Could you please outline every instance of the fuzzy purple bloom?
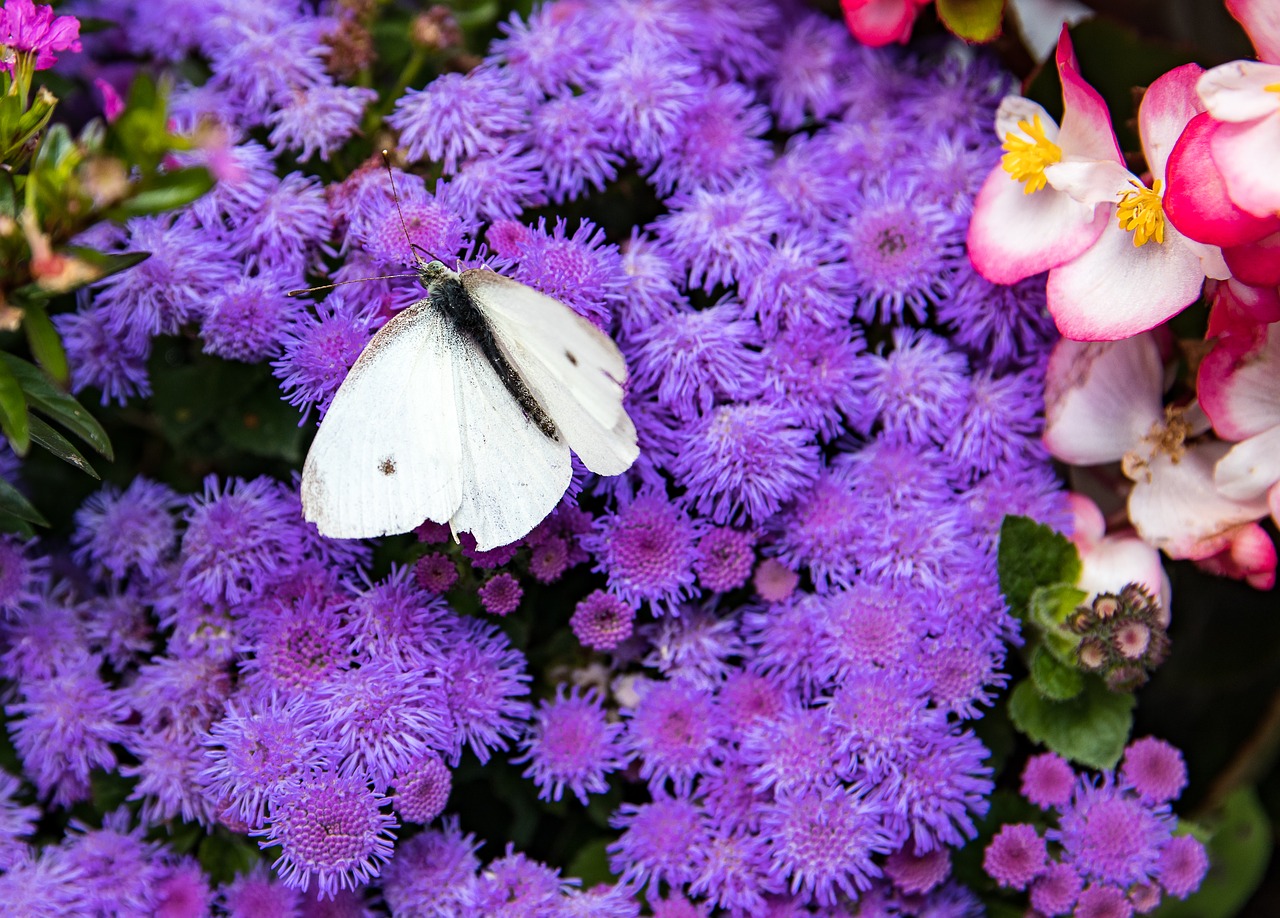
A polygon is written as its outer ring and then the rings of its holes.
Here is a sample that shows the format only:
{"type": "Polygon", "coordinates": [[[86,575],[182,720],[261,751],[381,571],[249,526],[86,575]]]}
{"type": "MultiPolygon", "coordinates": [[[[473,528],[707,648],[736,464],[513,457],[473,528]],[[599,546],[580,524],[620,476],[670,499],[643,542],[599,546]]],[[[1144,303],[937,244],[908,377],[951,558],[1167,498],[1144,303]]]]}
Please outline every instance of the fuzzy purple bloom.
{"type": "Polygon", "coordinates": [[[428,160],[441,162],[446,174],[456,172],[461,162],[479,153],[497,150],[505,137],[528,126],[528,100],[517,81],[504,71],[494,68],[482,68],[467,74],[448,73],[439,77],[423,90],[410,90],[396,102],[394,111],[387,119],[388,125],[400,132],[400,140],[410,161],[428,160]]]}
{"type": "Polygon", "coordinates": [[[441,757],[433,752],[427,752],[394,778],[395,795],[392,802],[396,813],[407,821],[423,824],[429,823],[442,813],[447,803],[452,786],[451,774],[441,757]]]}
{"type": "Polygon", "coordinates": [[[635,608],[618,597],[604,590],[596,590],[578,602],[570,622],[570,627],[582,645],[594,650],[606,651],[614,649],[631,635],[636,612],[635,608]]]}
{"type": "Polygon", "coordinates": [[[534,712],[528,732],[520,744],[522,755],[511,760],[513,764],[528,764],[523,776],[532,779],[539,790],[539,799],[559,801],[567,788],[585,806],[588,794],[605,792],[608,788],[606,775],[623,767],[629,757],[622,747],[623,724],[609,721],[599,696],[594,690],[566,692],[564,684],[558,686],[555,698],[544,700],[534,712]]]}
{"type": "Polygon", "coordinates": [[[596,556],[596,569],[607,576],[609,589],[627,603],[637,605],[646,601],[661,611],[668,611],[677,603],[690,597],[695,589],[694,565],[699,527],[684,511],[661,494],[655,492],[642,495],[623,508],[598,520],[595,533],[582,539],[583,547],[596,556]]]}

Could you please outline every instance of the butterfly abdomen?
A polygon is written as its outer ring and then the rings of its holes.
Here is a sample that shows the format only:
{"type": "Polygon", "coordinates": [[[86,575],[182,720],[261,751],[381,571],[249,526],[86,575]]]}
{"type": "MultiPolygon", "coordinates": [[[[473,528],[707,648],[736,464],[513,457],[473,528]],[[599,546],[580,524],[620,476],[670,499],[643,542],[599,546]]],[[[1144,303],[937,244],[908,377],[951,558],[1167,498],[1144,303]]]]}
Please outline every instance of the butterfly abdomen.
{"type": "Polygon", "coordinates": [[[557,439],[556,426],[501,351],[487,321],[459,279],[454,276],[440,278],[431,283],[429,290],[431,305],[444,315],[458,334],[472,342],[480,352],[524,413],[548,438],[557,439]]]}

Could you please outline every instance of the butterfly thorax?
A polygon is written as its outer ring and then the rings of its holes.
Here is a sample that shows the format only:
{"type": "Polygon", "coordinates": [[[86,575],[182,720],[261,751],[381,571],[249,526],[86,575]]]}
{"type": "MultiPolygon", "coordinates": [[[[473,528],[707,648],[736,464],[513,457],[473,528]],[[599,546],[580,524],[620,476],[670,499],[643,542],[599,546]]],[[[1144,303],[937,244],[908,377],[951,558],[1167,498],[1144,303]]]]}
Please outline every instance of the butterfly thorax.
{"type": "Polygon", "coordinates": [[[422,286],[428,290],[441,281],[451,278],[456,279],[459,275],[454,271],[450,270],[442,261],[434,260],[429,262],[419,259],[416,263],[417,276],[422,286]]]}

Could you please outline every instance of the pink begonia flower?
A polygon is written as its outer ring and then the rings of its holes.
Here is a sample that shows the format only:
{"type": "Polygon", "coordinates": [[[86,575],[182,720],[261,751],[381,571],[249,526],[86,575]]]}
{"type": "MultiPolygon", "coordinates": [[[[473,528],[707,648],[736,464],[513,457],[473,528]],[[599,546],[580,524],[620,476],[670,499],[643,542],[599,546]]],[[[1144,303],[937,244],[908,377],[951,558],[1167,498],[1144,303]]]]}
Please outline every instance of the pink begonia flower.
{"type": "Polygon", "coordinates": [[[1240,528],[1267,514],[1265,499],[1235,500],[1219,492],[1214,483],[1214,467],[1231,446],[1216,440],[1186,441],[1206,431],[1209,421],[1197,407],[1166,409],[1163,405],[1163,363],[1153,334],[1145,333],[1121,341],[1084,343],[1063,338],[1053,349],[1046,373],[1046,404],[1045,445],[1055,457],[1075,465],[1094,465],[1119,461],[1125,475],[1133,482],[1127,501],[1129,518],[1142,540],[1173,558],[1205,559],[1217,555],[1240,538],[1240,528]]]}
{"type": "Polygon", "coordinates": [[[1225,124],[1214,135],[1210,144],[1214,162],[1220,171],[1232,201],[1242,209],[1258,217],[1271,217],[1280,214],[1280,170],[1276,170],[1276,151],[1280,149],[1280,9],[1274,0],[1229,0],[1226,7],[1246,29],[1259,55],[1260,61],[1234,61],[1209,70],[1200,79],[1197,90],[1205,106],[1214,119],[1225,124]]]}
{"type": "Polygon", "coordinates": [[[1064,27],[1058,43],[1057,64],[1063,87],[1064,115],[1060,128],[1040,105],[1017,95],[1004,98],[996,115],[996,133],[1004,139],[1005,157],[988,176],[977,198],[968,233],[968,252],[977,271],[993,283],[1011,284],[1071,260],[1090,247],[1104,231],[1111,208],[1083,204],[1046,184],[1046,168],[1058,163],[1112,161],[1118,165],[1123,162],[1102,97],[1080,77],[1070,39],[1064,27]]]}
{"type": "Polygon", "coordinates": [[[1245,284],[1235,278],[1220,282],[1212,282],[1209,291],[1211,305],[1206,340],[1225,335],[1254,332],[1258,327],[1280,321],[1280,292],[1274,287],[1257,287],[1245,284]]]}
{"type": "Polygon", "coordinates": [[[1247,243],[1222,250],[1228,267],[1235,278],[1252,286],[1265,287],[1280,286],[1280,231],[1254,242],[1247,243]]]}
{"type": "Polygon", "coordinates": [[[893,43],[906,43],[909,39],[914,22],[921,7],[927,5],[932,0],[840,0],[847,25],[856,39],[869,46],[879,47],[893,43]]]}
{"type": "Polygon", "coordinates": [[[1167,617],[1171,595],[1171,586],[1160,560],[1160,553],[1135,535],[1120,533],[1107,535],[1105,518],[1095,502],[1082,494],[1071,492],[1067,496],[1074,520],[1072,539],[1079,553],[1082,567],[1076,586],[1092,597],[1104,592],[1119,593],[1127,584],[1136,583],[1145,586],[1150,594],[1160,599],[1161,607],[1167,617]]]}
{"type": "MultiPolygon", "coordinates": [[[[0,44],[20,54],[34,54],[34,70],[47,69],[57,61],[54,51],[80,51],[79,31],[80,23],[74,16],[55,16],[51,6],[37,6],[30,0],[8,0],[0,11],[0,44]]],[[[6,55],[0,53],[0,69],[13,73],[16,60],[5,60],[6,55]]]]}
{"type": "Polygon", "coordinates": [[[1116,203],[1115,215],[1092,246],[1076,258],[1050,271],[1048,282],[1048,307],[1060,331],[1071,339],[1097,341],[1130,337],[1162,323],[1198,299],[1206,276],[1223,280],[1230,275],[1220,249],[1186,238],[1164,216],[1165,167],[1170,154],[1183,129],[1200,110],[1194,87],[1202,69],[1191,63],[1163,75],[1149,87],[1138,109],[1138,128],[1152,183],[1149,187],[1121,164],[1109,159],[1092,162],[1064,162],[1045,167],[1047,183],[1084,204],[1116,203]]]}

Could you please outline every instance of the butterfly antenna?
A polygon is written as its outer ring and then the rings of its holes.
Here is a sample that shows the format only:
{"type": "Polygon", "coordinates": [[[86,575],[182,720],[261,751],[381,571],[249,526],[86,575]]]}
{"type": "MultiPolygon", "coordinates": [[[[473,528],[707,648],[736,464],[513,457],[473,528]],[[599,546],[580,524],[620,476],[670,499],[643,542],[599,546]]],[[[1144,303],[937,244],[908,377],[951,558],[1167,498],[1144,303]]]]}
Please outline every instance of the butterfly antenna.
{"type": "Polygon", "coordinates": [[[353,279],[307,288],[288,291],[285,295],[292,297],[337,287],[349,284],[360,283],[376,280],[402,278],[415,278],[418,274],[394,274],[353,279]]]}
{"type": "Polygon", "coordinates": [[[389,151],[385,149],[381,151],[388,174],[392,195],[408,246],[416,261],[422,261],[416,252],[420,250],[428,255],[434,260],[444,261],[433,253],[412,241],[409,235],[406,222],[404,218],[395,182],[394,175],[389,158],[389,151]]]}

